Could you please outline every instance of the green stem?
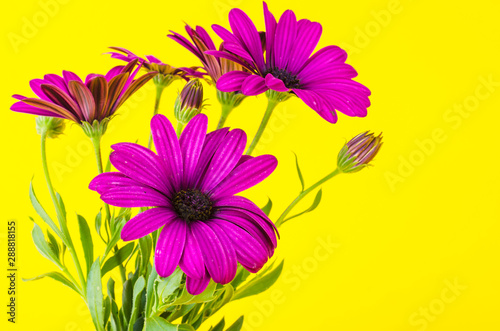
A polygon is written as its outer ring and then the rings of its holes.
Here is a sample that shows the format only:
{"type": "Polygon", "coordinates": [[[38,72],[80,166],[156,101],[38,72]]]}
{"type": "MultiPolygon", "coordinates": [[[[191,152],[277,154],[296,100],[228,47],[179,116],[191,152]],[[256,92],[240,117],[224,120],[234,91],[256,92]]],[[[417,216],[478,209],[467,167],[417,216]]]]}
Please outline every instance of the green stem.
{"type": "MultiPolygon", "coordinates": [[[[76,254],[73,243],[69,234],[66,220],[57,199],[50,176],[47,163],[46,148],[46,144],[47,132],[41,132],[41,151],[42,163],[44,174],[46,181],[49,193],[53,202],[61,229],[62,232],[65,238],[62,238],[66,245],[75,265],[79,278],[81,285],[81,293],[84,298],[86,298],[85,292],[86,283],[84,275],[77,255],[76,254]]],[[[65,267],[63,270],[70,278],[78,288],[78,284],[73,277],[65,267]]]]}
{"type": "MultiPolygon", "coordinates": [[[[156,96],[154,108],[154,112],[153,116],[159,113],[159,107],[162,93],[165,87],[161,85],[156,85],[156,96]]],[[[148,149],[151,149],[152,143],[152,133],[150,132],[149,136],[148,145],[148,149]]]]}
{"type": "Polygon", "coordinates": [[[337,168],[336,170],[324,177],[314,184],[305,190],[301,192],[285,210],[278,219],[275,224],[277,228],[278,227],[287,221],[285,218],[291,211],[302,199],[319,186],[335,176],[341,173],[339,169],[337,168]]]}
{"type": "Polygon", "coordinates": [[[275,98],[268,97],[268,104],[263,118],[255,136],[254,137],[251,143],[246,152],[247,155],[251,155],[258,143],[268,123],[273,111],[280,101],[275,99],[275,98]]]}
{"type": "Polygon", "coordinates": [[[184,124],[182,122],[178,121],[177,124],[176,132],[178,139],[181,135],[182,131],[184,127],[184,124]]]}
{"type": "MultiPolygon", "coordinates": [[[[98,172],[100,174],[104,173],[103,172],[102,158],[100,145],[101,141],[101,135],[95,135],[90,138],[93,144],[95,155],[98,172]]],[[[111,214],[109,205],[106,203],[104,203],[105,211],[106,213],[105,224],[111,228],[109,223],[111,222],[111,214]]],[[[125,269],[121,263],[119,266],[121,278],[122,278],[122,282],[126,282],[126,273],[125,269]]],[[[118,251],[118,247],[116,245],[112,248],[115,253],[118,251]]]]}
{"type": "Polygon", "coordinates": [[[222,103],[221,106],[221,114],[217,127],[217,129],[219,129],[223,127],[227,118],[233,109],[235,108],[233,104],[228,104],[222,103]]]}

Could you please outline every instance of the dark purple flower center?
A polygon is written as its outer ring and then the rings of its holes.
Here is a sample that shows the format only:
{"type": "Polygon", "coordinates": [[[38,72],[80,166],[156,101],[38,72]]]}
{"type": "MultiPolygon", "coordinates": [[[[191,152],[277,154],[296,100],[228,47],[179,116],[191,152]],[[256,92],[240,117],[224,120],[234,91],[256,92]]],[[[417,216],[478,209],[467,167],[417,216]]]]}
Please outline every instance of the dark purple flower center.
{"type": "Polygon", "coordinates": [[[208,220],[212,215],[212,202],[208,196],[197,190],[189,189],[187,190],[183,190],[178,192],[172,200],[174,208],[178,215],[187,222],[196,221],[196,220],[203,221],[208,220]]]}
{"type": "Polygon", "coordinates": [[[264,72],[264,76],[270,73],[276,78],[282,80],[285,85],[287,88],[291,89],[295,89],[300,87],[300,81],[296,76],[289,72],[284,69],[274,68],[270,68],[264,72]]]}

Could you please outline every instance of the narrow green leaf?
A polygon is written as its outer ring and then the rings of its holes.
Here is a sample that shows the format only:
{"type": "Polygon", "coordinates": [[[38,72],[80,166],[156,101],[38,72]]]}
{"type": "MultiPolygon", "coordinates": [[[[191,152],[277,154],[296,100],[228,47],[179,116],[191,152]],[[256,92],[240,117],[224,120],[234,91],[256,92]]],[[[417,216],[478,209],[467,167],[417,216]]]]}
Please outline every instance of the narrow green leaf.
{"type": "Polygon", "coordinates": [[[80,292],[75,284],[74,284],[69,280],[62,274],[57,272],[49,272],[30,279],[24,279],[23,277],[23,281],[33,281],[41,279],[45,277],[48,277],[60,282],[65,285],[72,289],[78,293],[80,294],[80,292]]]}
{"type": "Polygon", "coordinates": [[[61,254],[59,243],[58,243],[56,238],[52,235],[48,229],[47,228],[46,234],[47,232],[48,242],[50,248],[59,259],[60,256],[60,252],[61,254]]]}
{"type": "Polygon", "coordinates": [[[303,192],[305,188],[305,185],[302,173],[300,169],[300,167],[298,161],[298,156],[294,152],[295,157],[297,173],[301,183],[301,192],[303,192]]]}
{"type": "Polygon", "coordinates": [[[56,192],[56,198],[59,205],[61,209],[64,219],[66,219],[66,210],[65,205],[60,194],[56,192]]]}
{"type": "Polygon", "coordinates": [[[212,314],[214,314],[225,305],[231,301],[233,299],[234,295],[234,288],[229,284],[228,284],[224,286],[224,292],[222,297],[220,300],[215,306],[212,311],[212,314]]]}
{"type": "Polygon", "coordinates": [[[113,300],[115,300],[115,283],[114,279],[110,277],[107,283],[107,292],[109,297],[113,300]]]}
{"type": "Polygon", "coordinates": [[[104,301],[104,325],[106,325],[110,317],[111,311],[112,301],[110,297],[106,297],[104,301]]]}
{"type": "Polygon", "coordinates": [[[209,329],[209,331],[223,331],[225,324],[225,320],[223,316],[219,323],[209,329]]]}
{"type": "Polygon", "coordinates": [[[102,222],[102,218],[101,209],[97,215],[96,214],[95,221],[95,227],[96,231],[98,234],[102,238],[100,231],[102,222]]]}
{"type": "Polygon", "coordinates": [[[110,158],[108,155],[107,161],[104,172],[110,172],[111,170],[111,165],[110,158]]]}
{"type": "Polygon", "coordinates": [[[140,259],[140,270],[144,273],[146,272],[149,262],[153,246],[152,240],[151,236],[145,236],[139,239],[140,259]]]}
{"type": "Polygon", "coordinates": [[[187,324],[181,324],[176,327],[178,327],[177,330],[180,331],[195,331],[195,330],[191,325],[187,324]]]}
{"type": "Polygon", "coordinates": [[[124,315],[125,319],[124,320],[127,324],[125,325],[128,325],[128,321],[129,321],[132,309],[133,295],[133,284],[132,279],[127,279],[129,280],[126,280],[123,286],[122,299],[122,311],[124,315]]]}
{"type": "Polygon", "coordinates": [[[322,189],[320,189],[317,193],[313,202],[311,206],[307,209],[302,212],[292,216],[284,220],[283,223],[284,223],[292,219],[300,216],[306,213],[308,213],[316,209],[320,203],[322,198],[322,189]]]}
{"type": "Polygon", "coordinates": [[[87,285],[87,301],[89,310],[96,329],[100,331],[103,330],[104,320],[104,315],[103,298],[101,278],[100,265],[99,259],[98,257],[92,265],[88,276],[87,285]]]}
{"type": "Polygon", "coordinates": [[[128,329],[129,331],[133,331],[133,328],[136,321],[139,313],[141,294],[145,286],[145,280],[143,276],[140,276],[136,282],[135,282],[133,290],[133,303],[131,317],[129,323],[128,329]]]}
{"type": "Polygon", "coordinates": [[[153,306],[156,295],[156,292],[154,288],[154,284],[156,280],[158,277],[158,275],[155,268],[153,267],[149,276],[147,285],[146,294],[146,302],[145,315],[146,317],[150,317],[153,310],[153,306]]]}
{"type": "Polygon", "coordinates": [[[93,243],[91,234],[90,229],[87,222],[83,216],[77,214],[78,224],[79,222],[80,236],[84,253],[85,261],[86,259],[87,272],[89,272],[93,262],[93,243]]]}
{"type": "Polygon", "coordinates": [[[102,276],[103,276],[107,273],[112,270],[116,267],[124,262],[130,255],[133,252],[134,248],[134,242],[132,242],[128,244],[119,249],[116,253],[105,262],[102,268],[102,276]]]}
{"type": "Polygon", "coordinates": [[[273,205],[272,201],[269,197],[267,204],[262,208],[261,209],[268,217],[270,213],[273,205]]]}
{"type": "Polygon", "coordinates": [[[154,316],[147,319],[146,320],[145,330],[150,331],[177,331],[178,327],[177,326],[170,323],[166,320],[158,316],[154,316]]]}
{"type": "Polygon", "coordinates": [[[232,285],[234,289],[238,288],[239,285],[247,279],[250,274],[250,272],[244,268],[240,265],[239,264],[238,269],[236,275],[233,280],[230,284],[232,285]]]}
{"type": "Polygon", "coordinates": [[[65,240],[65,238],[62,233],[57,226],[49,216],[39,202],[36,196],[34,191],[32,182],[30,183],[29,194],[32,205],[37,213],[42,219],[56,234],[58,236],[67,244],[65,240]]]}
{"type": "Polygon", "coordinates": [[[169,277],[161,278],[157,286],[157,293],[159,298],[161,302],[166,302],[168,298],[180,285],[182,278],[183,273],[181,269],[177,268],[169,277]]]}
{"type": "Polygon", "coordinates": [[[63,267],[58,256],[56,256],[55,252],[51,249],[48,243],[45,239],[43,232],[39,226],[34,222],[34,227],[32,231],[32,235],[34,243],[37,249],[40,253],[43,256],[58,266],[62,271],[63,267]]]}
{"type": "Polygon", "coordinates": [[[242,314],[229,328],[228,327],[226,331],[240,331],[243,325],[244,320],[244,316],[242,314]]]}
{"type": "Polygon", "coordinates": [[[258,294],[265,291],[274,284],[279,277],[282,271],[284,262],[283,259],[280,264],[276,268],[269,272],[262,275],[258,275],[239,289],[232,298],[232,300],[237,300],[246,297],[258,294]]]}

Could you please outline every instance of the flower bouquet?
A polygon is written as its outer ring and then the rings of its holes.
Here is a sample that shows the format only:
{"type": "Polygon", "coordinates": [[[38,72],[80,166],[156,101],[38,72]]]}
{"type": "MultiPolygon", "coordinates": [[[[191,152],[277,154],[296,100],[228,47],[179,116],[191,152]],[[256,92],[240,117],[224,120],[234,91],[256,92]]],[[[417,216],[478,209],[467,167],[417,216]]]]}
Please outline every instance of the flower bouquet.
{"type": "MultiPolygon", "coordinates": [[[[19,100],[11,107],[12,111],[37,115],[37,131],[40,135],[42,164],[52,206],[42,206],[31,184],[28,195],[37,214],[32,232],[33,242],[40,253],[60,269],[28,280],[49,277],[71,288],[86,302],[96,330],[196,330],[210,317],[232,301],[259,294],[273,285],[282,273],[283,261],[272,260],[279,238],[279,228],[285,223],[315,209],[321,201],[322,191],[316,189],[336,175],[357,172],[370,164],[382,145],[381,137],[365,131],[353,138],[339,151],[337,168],[307,188],[297,160],[297,170],[302,190],[276,220],[270,220],[271,200],[262,208],[238,194],[261,182],[274,172],[279,162],[273,155],[252,155],[276,106],[296,96],[330,123],[337,122],[337,111],[349,116],[366,117],[370,90],[352,79],[358,74],[346,61],[347,53],[337,46],[327,46],[313,53],[323,31],[319,23],[297,18],[289,9],[277,21],[264,2],[265,32],[259,32],[249,17],[240,9],[232,9],[229,15],[230,31],[216,24],[211,28],[223,40],[218,49],[204,28],[185,26],[188,38],[173,31],[169,36],[199,58],[201,66],[175,68],[152,56],[140,57],[124,48],[112,47],[111,57],[125,62],[103,74],[90,74],[84,79],[67,70],[61,75],[49,74],[29,82],[36,97],[13,96],[19,100]],[[92,223],[77,214],[79,238],[72,236],[68,227],[73,225],[63,200],[52,184],[46,157],[47,138],[56,138],[63,132],[67,120],[79,125],[93,144],[98,173],[88,185],[104,203],[92,223]],[[121,104],[151,80],[156,85],[156,98],[147,147],[136,143],[114,143],[105,167],[101,153],[101,139],[121,104]],[[224,127],[227,116],[248,97],[266,93],[268,105],[256,134],[248,146],[246,131],[224,127]],[[216,131],[208,132],[208,117],[202,112],[206,106],[203,91],[205,83],[216,88],[221,114],[216,131]],[[158,111],[162,93],[175,79],[187,82],[175,101],[173,112],[176,125],[158,111]],[[317,192],[310,207],[292,214],[299,202],[313,192],[317,192]],[[103,241],[104,251],[96,251],[95,241],[103,241]],[[83,258],[75,252],[76,243],[83,248],[83,258]],[[119,270],[119,279],[114,279],[109,272],[119,270]],[[114,295],[118,285],[123,296],[114,295]],[[55,209],[56,220],[48,214],[55,209]]],[[[245,314],[226,328],[224,318],[209,330],[241,330],[245,314]]]]}

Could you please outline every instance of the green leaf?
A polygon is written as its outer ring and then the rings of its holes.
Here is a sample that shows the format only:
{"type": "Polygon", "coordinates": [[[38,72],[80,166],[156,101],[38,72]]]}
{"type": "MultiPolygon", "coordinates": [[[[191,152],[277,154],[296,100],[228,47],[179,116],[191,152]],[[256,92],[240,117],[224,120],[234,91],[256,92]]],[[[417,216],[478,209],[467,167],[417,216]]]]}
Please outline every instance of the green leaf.
{"type": "Polygon", "coordinates": [[[167,301],[168,297],[180,286],[182,279],[183,272],[179,267],[168,277],[164,278],[160,278],[157,287],[157,293],[162,303],[163,302],[167,301]]]}
{"type": "Polygon", "coordinates": [[[112,301],[110,297],[106,297],[104,301],[104,325],[106,325],[109,319],[111,312],[112,301]]]}
{"type": "Polygon", "coordinates": [[[34,208],[37,213],[42,219],[63,241],[67,246],[67,243],[63,234],[62,233],[53,221],[46,212],[39,202],[36,196],[34,191],[32,182],[30,182],[29,194],[31,202],[34,208]]]}
{"type": "Polygon", "coordinates": [[[52,235],[48,229],[46,231],[48,239],[49,239],[48,242],[50,248],[58,258],[59,259],[61,253],[59,243],[58,243],[56,238],[52,235]]]}
{"type": "Polygon", "coordinates": [[[130,317],[132,309],[133,295],[133,284],[132,279],[128,279],[124,284],[123,286],[122,299],[122,311],[124,315],[125,319],[124,323],[128,323],[128,321],[130,317]]]}
{"type": "Polygon", "coordinates": [[[273,205],[272,201],[269,197],[268,200],[268,201],[266,205],[262,208],[261,209],[268,217],[270,213],[273,205]]]}
{"type": "Polygon", "coordinates": [[[295,157],[297,173],[301,183],[301,192],[303,192],[305,188],[305,185],[302,173],[300,169],[300,167],[298,161],[298,157],[294,152],[295,157]]]}
{"type": "Polygon", "coordinates": [[[145,330],[148,331],[177,331],[178,327],[177,326],[170,323],[166,320],[158,316],[154,316],[147,319],[146,318],[145,330]]]}
{"type": "Polygon", "coordinates": [[[88,276],[87,283],[87,302],[90,313],[95,326],[97,331],[103,330],[104,320],[104,315],[103,298],[101,278],[100,265],[99,259],[98,257],[92,265],[88,276]]]}
{"type": "Polygon", "coordinates": [[[86,259],[87,272],[89,272],[93,262],[93,243],[91,233],[87,222],[83,216],[77,214],[78,224],[79,222],[80,236],[84,253],[85,261],[86,259]]]}
{"type": "Polygon", "coordinates": [[[278,267],[267,273],[259,274],[253,279],[240,288],[235,294],[231,300],[237,300],[246,297],[258,294],[265,291],[274,284],[279,277],[282,271],[283,267],[284,261],[282,260],[278,267]]]}
{"type": "Polygon", "coordinates": [[[112,270],[116,267],[124,262],[130,255],[133,252],[134,248],[134,242],[132,242],[128,244],[119,249],[116,253],[105,262],[102,268],[102,277],[107,273],[112,270]]]}
{"type": "Polygon", "coordinates": [[[145,316],[149,318],[152,312],[154,301],[156,297],[156,292],[154,288],[154,284],[156,280],[158,277],[158,275],[155,268],[153,267],[149,276],[147,285],[146,294],[146,301],[145,316]]]}
{"type": "Polygon", "coordinates": [[[209,331],[223,331],[225,324],[225,320],[223,316],[221,320],[218,324],[217,324],[209,329],[209,331]]]}
{"type": "Polygon", "coordinates": [[[302,212],[292,216],[284,220],[282,224],[292,219],[300,216],[304,214],[312,211],[316,209],[320,203],[322,198],[322,189],[320,189],[317,193],[313,202],[311,206],[307,209],[302,212]]]}
{"type": "Polygon", "coordinates": [[[153,246],[152,240],[151,236],[148,235],[141,238],[139,240],[140,258],[141,256],[140,262],[141,264],[140,269],[142,273],[145,273],[147,270],[153,246]]]}
{"type": "Polygon", "coordinates": [[[95,228],[98,235],[102,237],[100,233],[101,226],[102,222],[102,218],[101,209],[97,215],[96,214],[95,221],[95,228]]]}
{"type": "Polygon", "coordinates": [[[57,202],[59,205],[61,209],[62,213],[64,219],[66,219],[66,210],[65,205],[60,194],[56,192],[56,196],[57,202]]]}
{"type": "Polygon", "coordinates": [[[242,314],[229,328],[228,327],[226,331],[240,331],[243,325],[244,320],[244,316],[242,314]]]}
{"type": "Polygon", "coordinates": [[[195,330],[191,325],[185,324],[181,324],[176,327],[178,327],[177,330],[180,331],[195,331],[195,330]]]}
{"type": "Polygon", "coordinates": [[[115,300],[115,283],[114,279],[110,277],[107,283],[107,292],[109,297],[113,300],[115,300]]]}
{"type": "Polygon", "coordinates": [[[218,301],[212,311],[212,314],[214,314],[226,304],[230,302],[232,299],[234,295],[234,291],[233,287],[229,284],[228,284],[224,286],[224,292],[222,297],[219,302],[218,301]]]}
{"type": "Polygon", "coordinates": [[[133,303],[131,316],[128,329],[129,331],[133,331],[133,327],[138,317],[140,304],[141,294],[145,286],[145,280],[143,276],[140,276],[136,282],[135,282],[133,290],[133,303]]]}
{"type": "Polygon", "coordinates": [[[230,283],[233,287],[235,289],[243,282],[247,279],[250,274],[250,272],[244,268],[240,265],[239,264],[238,269],[235,277],[231,283],[230,283]]]}
{"type": "Polygon", "coordinates": [[[34,227],[32,231],[32,235],[34,243],[37,249],[40,253],[43,256],[58,266],[62,271],[63,267],[58,257],[55,253],[50,247],[48,243],[45,239],[43,232],[39,226],[34,222],[34,227]]]}
{"type": "Polygon", "coordinates": [[[107,161],[104,172],[110,172],[111,170],[111,165],[110,158],[108,155],[107,161]]]}
{"type": "Polygon", "coordinates": [[[215,291],[217,286],[216,282],[210,281],[210,282],[206,289],[200,294],[195,296],[188,293],[186,288],[184,287],[182,293],[171,305],[182,305],[196,303],[200,303],[212,301],[216,295],[215,291]]]}
{"type": "Polygon", "coordinates": [[[33,281],[41,279],[45,277],[48,277],[60,282],[65,285],[77,292],[79,294],[81,293],[80,292],[75,284],[74,284],[63,275],[61,273],[55,272],[49,272],[30,279],[24,279],[23,277],[23,281],[33,281]]]}

